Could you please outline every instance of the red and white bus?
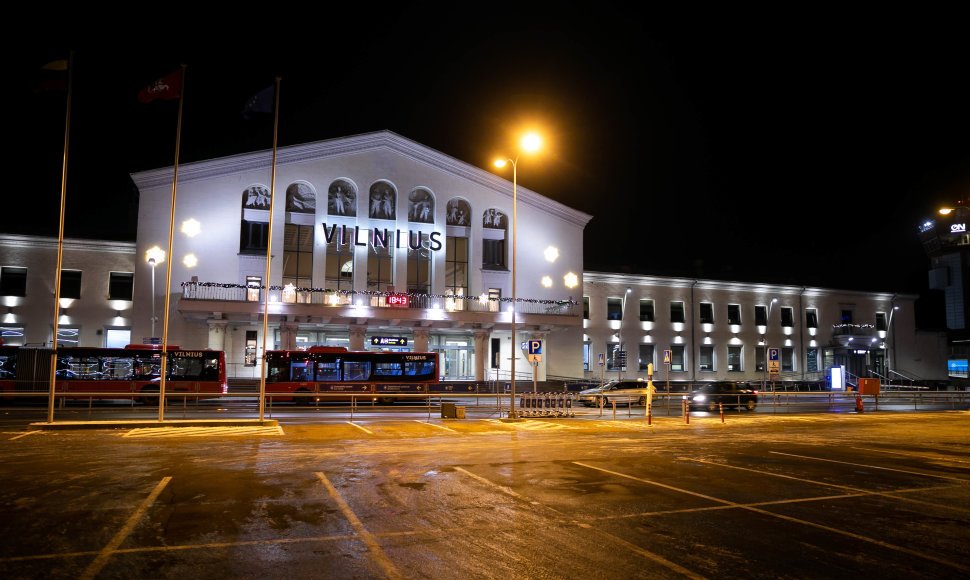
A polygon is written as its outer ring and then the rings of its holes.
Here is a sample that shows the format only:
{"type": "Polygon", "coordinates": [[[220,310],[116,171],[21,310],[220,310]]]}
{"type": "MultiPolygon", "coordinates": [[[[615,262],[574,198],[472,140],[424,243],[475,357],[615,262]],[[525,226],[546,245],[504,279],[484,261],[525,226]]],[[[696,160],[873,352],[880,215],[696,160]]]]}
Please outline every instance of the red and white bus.
{"type": "MultiPolygon", "coordinates": [[[[78,398],[130,398],[134,394],[146,394],[134,399],[147,404],[157,404],[160,385],[161,348],[153,345],[129,345],[123,349],[74,347],[58,349],[55,385],[57,396],[76,394],[78,398]]],[[[221,396],[227,392],[225,352],[208,350],[183,350],[176,346],[168,346],[168,358],[166,378],[166,395],[200,399],[221,396]]],[[[5,392],[45,393],[49,391],[51,349],[0,346],[0,388],[5,392]]]]}
{"type": "Polygon", "coordinates": [[[404,395],[414,395],[447,392],[474,392],[474,386],[440,385],[439,380],[438,353],[386,352],[354,352],[342,347],[312,347],[305,351],[269,351],[266,356],[267,368],[266,391],[272,401],[291,401],[297,404],[308,404],[315,401],[370,400],[385,404],[393,403],[404,395]],[[279,394],[299,396],[275,396],[279,394]]]}

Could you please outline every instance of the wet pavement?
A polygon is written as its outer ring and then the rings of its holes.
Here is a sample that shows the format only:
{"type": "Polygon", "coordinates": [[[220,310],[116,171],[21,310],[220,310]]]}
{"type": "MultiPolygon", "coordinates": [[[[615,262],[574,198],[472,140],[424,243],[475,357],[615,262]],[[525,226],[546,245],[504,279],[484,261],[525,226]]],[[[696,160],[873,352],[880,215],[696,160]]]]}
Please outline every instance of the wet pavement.
{"type": "Polygon", "coordinates": [[[492,417],[461,420],[377,416],[315,424],[135,427],[92,430],[28,430],[28,421],[7,420],[0,435],[0,578],[679,578],[854,578],[863,574],[881,578],[965,577],[970,570],[970,412],[952,412],[787,415],[743,414],[723,423],[715,416],[656,418],[531,419],[511,424],[492,417]]]}

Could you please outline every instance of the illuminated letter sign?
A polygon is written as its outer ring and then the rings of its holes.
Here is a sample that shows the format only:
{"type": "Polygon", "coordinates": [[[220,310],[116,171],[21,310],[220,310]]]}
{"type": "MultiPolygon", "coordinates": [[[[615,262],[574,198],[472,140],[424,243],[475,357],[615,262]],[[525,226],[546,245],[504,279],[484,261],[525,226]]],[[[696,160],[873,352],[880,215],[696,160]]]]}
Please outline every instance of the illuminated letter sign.
{"type": "Polygon", "coordinates": [[[957,223],[951,225],[950,230],[951,233],[966,233],[966,223],[957,223]]]}
{"type": "Polygon", "coordinates": [[[387,304],[394,306],[408,306],[408,297],[403,295],[392,295],[387,297],[387,304]]]}

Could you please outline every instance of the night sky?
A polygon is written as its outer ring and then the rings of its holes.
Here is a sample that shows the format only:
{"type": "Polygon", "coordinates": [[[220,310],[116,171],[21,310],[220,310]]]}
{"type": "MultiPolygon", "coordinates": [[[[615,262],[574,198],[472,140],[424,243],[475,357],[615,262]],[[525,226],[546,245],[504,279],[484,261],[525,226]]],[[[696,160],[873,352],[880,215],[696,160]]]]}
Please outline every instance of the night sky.
{"type": "Polygon", "coordinates": [[[128,173],[173,164],[177,102],[137,103],[136,93],[148,83],[188,64],[180,162],[271,148],[272,126],[269,114],[245,121],[240,114],[246,99],[281,77],[280,146],[386,129],[487,170],[496,153],[510,155],[519,129],[538,128],[548,146],[537,156],[519,161],[519,184],[594,216],[586,230],[585,269],[925,294],[927,261],[916,236],[918,224],[937,208],[970,196],[970,52],[958,13],[812,12],[707,8],[693,4],[683,10],[639,8],[637,12],[601,1],[594,15],[556,3],[554,11],[507,6],[495,14],[424,3],[368,4],[366,13],[326,8],[314,18],[264,19],[250,13],[222,20],[157,23],[146,18],[126,32],[64,23],[18,46],[7,77],[9,166],[17,206],[30,212],[2,211],[0,231],[56,235],[66,93],[35,91],[39,66],[75,51],[66,235],[133,240],[137,195],[128,173]]]}

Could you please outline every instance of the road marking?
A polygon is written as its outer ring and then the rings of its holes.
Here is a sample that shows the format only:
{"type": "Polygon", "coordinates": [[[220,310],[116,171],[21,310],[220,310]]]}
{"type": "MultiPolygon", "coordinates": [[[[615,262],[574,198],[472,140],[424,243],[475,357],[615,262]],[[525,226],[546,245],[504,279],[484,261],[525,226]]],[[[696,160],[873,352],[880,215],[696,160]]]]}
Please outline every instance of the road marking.
{"type": "Polygon", "coordinates": [[[154,427],[133,429],[125,433],[122,437],[151,437],[158,438],[181,437],[203,437],[219,435],[284,435],[282,428],[277,424],[276,426],[211,427],[154,427]]]}
{"type": "Polygon", "coordinates": [[[374,435],[374,432],[352,422],[346,422],[349,424],[371,435],[374,435]]]}
{"type": "Polygon", "coordinates": [[[97,556],[80,576],[81,580],[89,580],[95,577],[101,570],[115,551],[128,536],[152,504],[170,481],[173,477],[169,476],[161,480],[125,524],[105,547],[99,552],[97,556]]]}
{"type": "Polygon", "coordinates": [[[885,467],[850,462],[823,458],[778,452],[774,451],[770,451],[769,453],[819,461],[841,464],[880,470],[895,472],[934,478],[958,481],[966,483],[970,482],[967,478],[951,477],[921,472],[897,469],[885,467]]]}
{"type": "Polygon", "coordinates": [[[741,504],[650,480],[602,468],[579,462],[572,462],[576,465],[670,490],[710,500],[725,505],[754,512],[760,514],[819,529],[869,543],[931,561],[961,570],[970,572],[970,567],[959,564],[942,558],[938,558],[919,551],[895,545],[851,532],[805,520],[761,509],[752,505],[741,504]]]}
{"type": "MultiPolygon", "coordinates": [[[[612,542],[623,546],[631,551],[669,568],[683,575],[696,580],[702,580],[706,577],[697,574],[643,548],[607,532],[594,527],[586,523],[573,522],[576,526],[586,529],[593,529],[599,539],[608,539],[612,542]]],[[[468,476],[491,488],[532,506],[537,506],[559,515],[565,515],[558,510],[540,502],[531,500],[509,488],[478,475],[460,467],[454,467],[455,470],[468,476]]]]}
{"type": "Polygon", "coordinates": [[[316,472],[317,476],[326,488],[330,496],[334,500],[357,534],[368,548],[377,564],[381,567],[387,577],[394,579],[403,579],[402,575],[382,550],[374,535],[368,531],[323,472],[316,472]]]}
{"type": "Polygon", "coordinates": [[[931,455],[927,453],[920,453],[893,451],[871,448],[854,447],[851,449],[904,456],[905,457],[914,457],[936,462],[955,463],[970,463],[970,461],[963,460],[955,458],[949,456],[931,455]]]}
{"type": "Polygon", "coordinates": [[[915,488],[883,492],[806,479],[749,468],[742,467],[699,459],[691,460],[703,464],[711,465],[792,480],[817,485],[836,488],[867,495],[890,497],[897,500],[935,507],[941,507],[951,510],[970,512],[970,509],[947,505],[906,497],[897,497],[896,494],[926,491],[930,489],[947,489],[955,487],[951,485],[947,486],[937,486],[933,488],[915,488]]]}
{"type": "Polygon", "coordinates": [[[36,430],[34,431],[30,431],[22,433],[16,436],[9,439],[10,440],[16,440],[23,437],[33,434],[38,433],[45,433],[44,431],[36,430]]]}
{"type": "Polygon", "coordinates": [[[454,430],[444,426],[418,420],[413,420],[416,422],[427,425],[431,426],[444,430],[456,433],[458,432],[454,430]]]}

